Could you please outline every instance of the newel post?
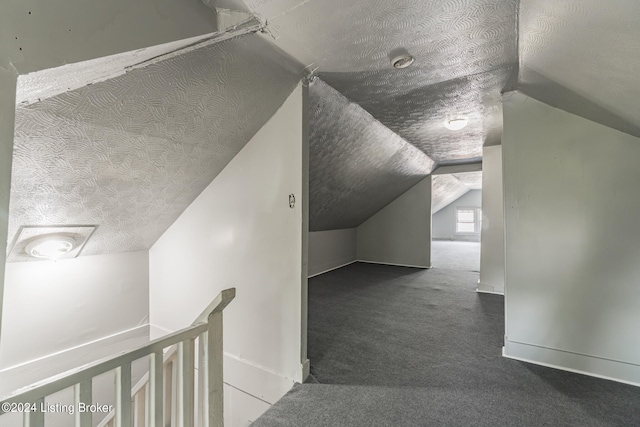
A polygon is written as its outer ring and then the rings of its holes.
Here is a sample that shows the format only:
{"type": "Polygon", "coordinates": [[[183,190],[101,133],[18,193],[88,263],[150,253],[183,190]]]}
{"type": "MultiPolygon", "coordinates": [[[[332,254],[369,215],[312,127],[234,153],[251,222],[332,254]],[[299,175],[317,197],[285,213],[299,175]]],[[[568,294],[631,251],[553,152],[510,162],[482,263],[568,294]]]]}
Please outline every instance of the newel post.
{"type": "Polygon", "coordinates": [[[208,424],[201,423],[210,427],[223,427],[224,423],[223,378],[223,309],[234,299],[236,292],[235,288],[230,288],[221,292],[212,303],[207,311],[208,314],[206,318],[208,325],[208,329],[204,346],[204,354],[206,361],[206,367],[201,378],[205,377],[203,394],[207,397],[205,405],[208,410],[206,411],[208,424]]]}

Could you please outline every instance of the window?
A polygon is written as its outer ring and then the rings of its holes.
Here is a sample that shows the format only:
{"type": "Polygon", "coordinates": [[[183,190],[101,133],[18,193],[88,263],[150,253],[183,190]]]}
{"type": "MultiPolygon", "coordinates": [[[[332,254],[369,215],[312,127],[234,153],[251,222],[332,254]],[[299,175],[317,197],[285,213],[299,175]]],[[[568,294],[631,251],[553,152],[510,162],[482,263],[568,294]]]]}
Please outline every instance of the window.
{"type": "Polygon", "coordinates": [[[482,215],[481,208],[463,207],[456,207],[456,233],[462,234],[479,233],[481,229],[481,221],[482,215]]]}

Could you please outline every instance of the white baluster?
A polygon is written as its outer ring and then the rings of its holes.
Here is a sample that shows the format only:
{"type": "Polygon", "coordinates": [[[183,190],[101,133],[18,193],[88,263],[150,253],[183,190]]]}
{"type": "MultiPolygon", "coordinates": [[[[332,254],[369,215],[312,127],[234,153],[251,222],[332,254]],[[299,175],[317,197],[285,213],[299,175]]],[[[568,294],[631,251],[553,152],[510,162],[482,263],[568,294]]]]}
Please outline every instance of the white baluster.
{"type": "Polygon", "coordinates": [[[144,420],[144,427],[151,427],[151,417],[148,415],[151,414],[150,409],[150,402],[149,398],[150,394],[149,388],[150,389],[149,379],[147,379],[147,382],[144,387],[144,411],[145,415],[144,420]]]}
{"type": "Polygon", "coordinates": [[[198,341],[198,349],[199,353],[198,366],[198,387],[199,425],[202,427],[209,427],[208,395],[209,397],[208,387],[208,331],[199,336],[198,341]]]}
{"type": "Polygon", "coordinates": [[[74,386],[75,421],[75,427],[92,427],[92,414],[90,410],[79,411],[82,405],[88,406],[92,404],[92,380],[90,379],[74,386]]]}
{"type": "Polygon", "coordinates": [[[133,408],[132,412],[133,418],[133,427],[145,427],[146,402],[145,398],[146,394],[146,384],[137,391],[133,397],[133,408]]]}
{"type": "MultiPolygon", "coordinates": [[[[116,409],[100,422],[99,426],[118,427],[165,427],[165,421],[172,426],[194,427],[197,414],[199,427],[220,427],[224,425],[223,402],[223,391],[222,310],[235,298],[235,288],[230,288],[221,292],[191,326],[117,356],[82,367],[46,381],[36,387],[7,396],[2,403],[21,402],[33,402],[37,410],[24,414],[23,425],[29,427],[44,427],[45,413],[39,410],[45,404],[45,397],[73,386],[75,396],[74,403],[77,407],[92,404],[92,378],[110,371],[115,371],[116,389],[116,409]],[[150,372],[148,377],[142,379],[132,390],[131,362],[150,355],[150,372]],[[194,409],[195,393],[194,357],[196,339],[199,339],[198,413],[194,409]],[[165,364],[163,349],[170,347],[165,364]],[[180,348],[178,361],[175,354],[176,345],[180,348]]],[[[93,425],[91,411],[76,411],[74,418],[74,427],[87,427],[93,425]]]]}
{"type": "Polygon", "coordinates": [[[30,408],[36,410],[34,411],[24,412],[23,425],[25,427],[44,427],[44,417],[45,413],[41,411],[41,407],[45,404],[45,400],[46,399],[42,398],[34,402],[35,408],[30,408]]]}
{"type": "Polygon", "coordinates": [[[173,399],[172,394],[173,385],[172,387],[173,375],[173,364],[170,358],[164,365],[164,419],[169,425],[174,426],[172,416],[172,401],[173,399]]]}
{"type": "Polygon", "coordinates": [[[131,427],[131,363],[127,363],[115,369],[116,385],[116,427],[131,427]]]}
{"type": "Polygon", "coordinates": [[[161,350],[150,355],[149,382],[149,406],[149,427],[164,427],[163,418],[164,397],[163,394],[163,372],[164,368],[163,363],[163,354],[161,350]]]}
{"type": "Polygon", "coordinates": [[[209,329],[208,330],[208,361],[208,390],[209,424],[210,427],[224,427],[223,402],[223,357],[222,344],[223,324],[222,311],[214,311],[208,318],[209,329]]]}
{"type": "Polygon", "coordinates": [[[179,419],[178,425],[182,427],[194,427],[194,393],[195,389],[194,380],[194,363],[195,344],[193,339],[188,339],[178,343],[178,374],[179,384],[177,388],[178,399],[177,399],[179,419]]]}

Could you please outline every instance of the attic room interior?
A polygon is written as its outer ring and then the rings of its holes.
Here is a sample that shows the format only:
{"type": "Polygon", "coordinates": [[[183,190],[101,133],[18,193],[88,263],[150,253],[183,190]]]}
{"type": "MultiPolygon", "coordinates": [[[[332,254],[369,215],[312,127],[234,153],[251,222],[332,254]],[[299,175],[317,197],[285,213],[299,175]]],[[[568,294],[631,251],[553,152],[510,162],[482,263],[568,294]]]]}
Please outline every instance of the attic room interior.
{"type": "Polygon", "coordinates": [[[24,0],[4,2],[0,19],[0,243],[0,381],[0,426],[186,426],[633,425],[640,419],[640,244],[638,180],[640,176],[640,4],[634,0],[353,0],[150,0],[101,2],[24,0]],[[94,404],[92,412],[80,413],[78,404],[94,404]]]}

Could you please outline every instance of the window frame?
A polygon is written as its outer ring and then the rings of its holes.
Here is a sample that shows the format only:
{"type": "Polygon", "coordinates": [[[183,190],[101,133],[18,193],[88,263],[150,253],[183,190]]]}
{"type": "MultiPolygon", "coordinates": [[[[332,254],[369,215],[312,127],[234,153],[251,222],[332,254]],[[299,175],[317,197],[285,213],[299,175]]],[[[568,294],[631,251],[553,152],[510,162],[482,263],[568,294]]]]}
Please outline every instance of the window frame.
{"type": "Polygon", "coordinates": [[[480,234],[482,221],[481,214],[482,216],[482,208],[475,206],[456,206],[454,212],[454,233],[457,235],[476,235],[480,234]],[[459,211],[471,211],[473,214],[473,221],[459,221],[459,211]],[[458,228],[459,224],[473,224],[474,231],[459,231],[458,228]]]}

